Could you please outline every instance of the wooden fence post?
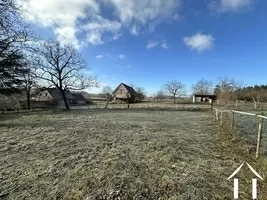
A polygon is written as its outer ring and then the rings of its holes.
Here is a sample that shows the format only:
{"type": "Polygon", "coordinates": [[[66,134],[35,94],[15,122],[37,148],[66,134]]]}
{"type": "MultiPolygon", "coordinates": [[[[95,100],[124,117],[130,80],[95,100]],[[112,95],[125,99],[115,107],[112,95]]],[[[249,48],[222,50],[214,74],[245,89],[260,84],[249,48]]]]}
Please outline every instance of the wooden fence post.
{"type": "Polygon", "coordinates": [[[232,110],[232,128],[234,131],[234,127],[235,119],[234,116],[235,118],[235,114],[232,110]]]}
{"type": "Polygon", "coordinates": [[[221,110],[221,122],[220,124],[222,127],[223,123],[223,112],[221,110]]]}
{"type": "Polygon", "coordinates": [[[263,123],[264,119],[262,118],[260,118],[259,125],[258,134],[257,145],[256,154],[256,158],[258,158],[259,157],[261,144],[262,137],[263,123]]]}

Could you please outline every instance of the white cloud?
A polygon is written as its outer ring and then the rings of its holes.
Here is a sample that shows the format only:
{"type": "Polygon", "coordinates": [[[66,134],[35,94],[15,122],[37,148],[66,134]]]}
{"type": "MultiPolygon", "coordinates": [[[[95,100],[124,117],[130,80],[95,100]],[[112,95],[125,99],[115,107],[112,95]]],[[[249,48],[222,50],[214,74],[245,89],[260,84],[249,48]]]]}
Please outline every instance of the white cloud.
{"type": "Polygon", "coordinates": [[[120,38],[123,34],[121,33],[117,33],[113,35],[115,36],[112,37],[112,40],[116,40],[120,38]]]}
{"type": "Polygon", "coordinates": [[[117,21],[113,21],[106,19],[101,16],[97,15],[94,15],[90,21],[86,24],[82,26],[81,25],[81,29],[87,32],[87,42],[92,44],[94,45],[103,44],[104,42],[102,39],[102,37],[103,33],[108,32],[112,33],[118,36],[119,32],[121,29],[121,24],[117,21]]]}
{"type": "Polygon", "coordinates": [[[196,50],[200,52],[203,51],[211,49],[213,47],[215,39],[214,39],[212,35],[207,35],[199,33],[198,33],[194,35],[189,37],[184,37],[184,40],[185,44],[193,50],[196,50]]]}
{"type": "Polygon", "coordinates": [[[149,41],[146,47],[148,49],[154,48],[155,47],[159,45],[159,42],[157,41],[149,41]]]}
{"type": "Polygon", "coordinates": [[[95,45],[99,45],[104,43],[102,39],[101,33],[97,31],[94,31],[87,33],[86,37],[87,35],[86,41],[91,44],[95,45]]]}
{"type": "MultiPolygon", "coordinates": [[[[25,11],[24,13],[27,20],[45,27],[50,28],[54,31],[56,38],[61,41],[72,42],[78,47],[82,45],[89,44],[98,45],[102,44],[107,40],[116,40],[122,35],[124,30],[127,29],[132,34],[137,36],[142,32],[152,31],[163,22],[169,20],[175,20],[179,15],[177,12],[180,7],[180,0],[115,0],[47,0],[43,1],[37,0],[29,0],[22,4],[25,11]],[[112,19],[103,16],[104,6],[107,6],[113,15],[112,19]]],[[[16,1],[21,2],[24,0],[17,0],[16,1]]]]}
{"type": "Polygon", "coordinates": [[[101,59],[105,57],[102,55],[97,55],[96,58],[99,59],[101,59]]]}
{"type": "Polygon", "coordinates": [[[139,30],[145,27],[150,27],[150,29],[154,29],[152,27],[156,26],[162,21],[171,19],[177,14],[177,10],[181,5],[181,1],[179,0],[136,0],[112,0],[108,1],[115,6],[115,13],[119,18],[122,23],[126,25],[130,28],[132,34],[137,35],[139,30]]]}
{"type": "Polygon", "coordinates": [[[126,59],[126,55],[122,54],[119,54],[118,57],[121,61],[122,60],[126,59]]]}
{"type": "Polygon", "coordinates": [[[162,41],[161,42],[161,47],[165,49],[168,49],[169,48],[166,41],[164,40],[162,41]]]}
{"type": "Polygon", "coordinates": [[[233,12],[248,8],[251,4],[253,0],[220,0],[216,1],[214,0],[210,2],[208,6],[211,10],[219,13],[228,12],[234,11],[233,12]]]}
{"type": "Polygon", "coordinates": [[[76,34],[80,31],[77,26],[78,19],[83,19],[88,15],[94,13],[99,13],[99,5],[93,0],[78,0],[80,1],[72,0],[68,0],[67,2],[64,0],[56,0],[58,1],[50,0],[43,1],[35,0],[31,0],[27,1],[22,4],[21,0],[17,0],[23,7],[25,11],[24,13],[27,20],[34,23],[38,23],[42,26],[52,28],[59,41],[66,41],[74,43],[77,46],[82,43],[77,40],[76,34]]]}
{"type": "Polygon", "coordinates": [[[159,46],[165,49],[168,49],[169,48],[167,44],[166,40],[152,40],[150,41],[149,41],[146,47],[148,49],[154,48],[159,46]]]}

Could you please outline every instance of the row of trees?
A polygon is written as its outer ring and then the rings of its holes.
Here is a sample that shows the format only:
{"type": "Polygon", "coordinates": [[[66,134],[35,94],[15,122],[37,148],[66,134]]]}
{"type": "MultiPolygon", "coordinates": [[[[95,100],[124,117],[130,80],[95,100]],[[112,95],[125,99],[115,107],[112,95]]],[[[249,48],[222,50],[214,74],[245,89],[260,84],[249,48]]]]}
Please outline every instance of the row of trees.
{"type": "MultiPolygon", "coordinates": [[[[234,102],[238,105],[242,101],[253,101],[256,110],[262,101],[267,101],[267,85],[244,86],[238,83],[234,80],[226,77],[221,77],[223,78],[219,78],[217,83],[214,88],[213,82],[203,79],[199,80],[197,83],[192,86],[192,94],[196,94],[203,95],[212,94],[216,95],[219,101],[223,104],[229,104],[230,102],[234,102]]],[[[176,99],[182,96],[186,95],[186,88],[185,84],[184,84],[179,81],[174,80],[165,84],[154,96],[157,101],[165,99],[167,96],[171,96],[176,104],[176,99]]]]}
{"type": "Polygon", "coordinates": [[[68,90],[81,90],[93,86],[97,86],[97,82],[94,76],[88,75],[84,75],[88,70],[87,64],[75,47],[71,44],[63,44],[57,41],[51,39],[46,41],[42,40],[32,33],[24,23],[20,11],[20,5],[16,5],[15,0],[1,0],[0,5],[0,96],[0,100],[2,105],[10,99],[12,95],[21,94],[25,94],[27,101],[28,108],[30,108],[30,97],[31,89],[40,85],[51,86],[58,88],[64,100],[67,111],[69,108],[65,93],[68,90]]]}

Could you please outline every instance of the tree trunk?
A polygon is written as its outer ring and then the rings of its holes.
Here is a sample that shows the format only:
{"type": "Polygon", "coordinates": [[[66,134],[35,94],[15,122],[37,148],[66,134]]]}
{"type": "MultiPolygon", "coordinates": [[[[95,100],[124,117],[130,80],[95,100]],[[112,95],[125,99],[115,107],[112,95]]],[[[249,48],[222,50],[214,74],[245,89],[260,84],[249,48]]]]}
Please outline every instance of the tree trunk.
{"type": "Polygon", "coordinates": [[[236,108],[237,110],[238,106],[239,101],[237,99],[236,101],[236,108]]]}
{"type": "Polygon", "coordinates": [[[259,110],[260,108],[260,98],[257,98],[257,103],[259,110]]]}
{"type": "Polygon", "coordinates": [[[105,109],[108,107],[110,100],[109,98],[105,106],[105,109]]]}
{"type": "Polygon", "coordinates": [[[64,90],[61,90],[62,96],[64,101],[65,107],[66,110],[70,110],[70,108],[66,97],[65,92],[64,90]]]}
{"type": "Polygon", "coordinates": [[[253,97],[254,107],[255,111],[257,108],[257,102],[253,97]]]}
{"type": "Polygon", "coordinates": [[[176,104],[176,96],[174,94],[174,104],[176,104]]]}
{"type": "Polygon", "coordinates": [[[30,90],[28,90],[26,91],[27,101],[27,108],[29,111],[31,106],[30,103],[30,90]]]}

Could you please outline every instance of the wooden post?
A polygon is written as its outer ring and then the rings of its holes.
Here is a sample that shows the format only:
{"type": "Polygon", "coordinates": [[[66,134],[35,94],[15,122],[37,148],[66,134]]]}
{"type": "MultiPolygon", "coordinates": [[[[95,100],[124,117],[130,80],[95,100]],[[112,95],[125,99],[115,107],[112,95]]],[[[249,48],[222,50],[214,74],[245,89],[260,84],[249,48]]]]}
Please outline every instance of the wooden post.
{"type": "Polygon", "coordinates": [[[235,115],[235,114],[232,110],[232,130],[234,130],[235,118],[234,119],[235,115]]]}
{"type": "Polygon", "coordinates": [[[220,124],[222,127],[223,123],[223,112],[221,110],[221,122],[220,124]]]}
{"type": "Polygon", "coordinates": [[[256,154],[256,158],[258,158],[259,157],[261,144],[262,137],[263,123],[264,119],[262,118],[260,118],[259,125],[258,134],[257,145],[256,154]]]}
{"type": "Polygon", "coordinates": [[[211,101],[211,111],[213,108],[213,98],[211,101]]]}
{"type": "Polygon", "coordinates": [[[218,110],[216,108],[216,121],[219,121],[218,110]]]}

